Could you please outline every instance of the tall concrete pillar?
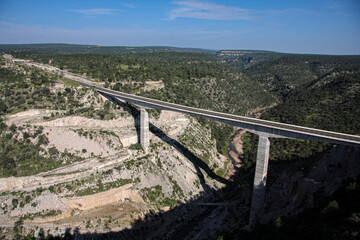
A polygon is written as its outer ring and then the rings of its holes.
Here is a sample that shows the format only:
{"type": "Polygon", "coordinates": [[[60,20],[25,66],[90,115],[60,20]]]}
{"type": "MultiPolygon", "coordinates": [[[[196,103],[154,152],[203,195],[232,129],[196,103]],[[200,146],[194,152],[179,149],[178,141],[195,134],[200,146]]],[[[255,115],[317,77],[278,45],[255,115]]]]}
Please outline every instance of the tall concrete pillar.
{"type": "Polygon", "coordinates": [[[261,218],[264,212],[265,198],[265,190],[267,174],[269,158],[270,144],[268,137],[262,136],[260,134],[259,139],[256,164],[256,168],[254,180],[252,199],[251,205],[249,225],[252,226],[258,222],[261,218]]]}
{"type": "Polygon", "coordinates": [[[140,143],[144,149],[147,149],[149,146],[149,124],[148,113],[146,109],[145,108],[141,108],[140,115],[140,143]]]}

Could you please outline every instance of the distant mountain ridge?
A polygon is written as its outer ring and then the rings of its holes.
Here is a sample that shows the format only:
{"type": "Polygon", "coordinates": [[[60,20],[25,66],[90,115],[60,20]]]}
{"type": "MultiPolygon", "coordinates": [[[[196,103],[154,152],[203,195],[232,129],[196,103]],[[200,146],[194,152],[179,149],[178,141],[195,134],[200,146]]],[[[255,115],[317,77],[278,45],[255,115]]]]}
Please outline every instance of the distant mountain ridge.
{"type": "MultiPolygon", "coordinates": [[[[190,239],[195,238],[186,226],[191,225],[197,226],[190,231],[205,232],[209,229],[200,227],[209,226],[209,216],[214,216],[211,232],[216,232],[218,239],[240,239],[243,233],[246,239],[253,239],[240,230],[247,222],[250,195],[256,158],[258,137],[246,133],[242,139],[242,166],[233,186],[240,186],[237,191],[229,188],[232,194],[226,195],[224,204],[212,211],[206,206],[185,203],[182,208],[172,208],[184,197],[192,198],[201,190],[212,192],[206,185],[211,179],[197,166],[195,171],[189,171],[185,166],[201,162],[220,177],[226,177],[228,163],[214,160],[228,153],[228,141],[233,132],[232,127],[197,118],[187,120],[180,116],[171,118],[158,111],[149,111],[150,121],[161,123],[160,127],[150,127],[154,135],[149,154],[143,154],[136,139],[127,136],[136,136],[135,123],[139,113],[129,108],[121,108],[102,101],[96,92],[79,88],[61,75],[52,75],[37,69],[25,68],[18,62],[7,61],[0,56],[0,78],[0,112],[8,115],[31,109],[41,109],[49,112],[43,115],[42,122],[67,123],[73,125],[74,119],[84,120],[91,123],[123,118],[130,125],[124,125],[118,141],[116,129],[103,128],[96,131],[91,125],[78,125],[76,129],[68,128],[74,138],[90,142],[102,137],[101,144],[112,152],[118,146],[134,155],[109,172],[104,168],[86,178],[86,185],[78,181],[28,193],[7,193],[9,212],[14,210],[20,213],[21,206],[39,210],[38,199],[51,194],[73,194],[77,196],[87,196],[124,183],[140,184],[154,178],[155,172],[160,177],[140,190],[142,198],[157,207],[155,213],[151,211],[133,225],[137,236],[166,236],[156,226],[168,233],[174,232],[190,239]],[[172,149],[177,149],[179,143],[183,146],[177,155],[171,155],[172,149]],[[172,207],[167,211],[156,213],[159,207],[172,207]],[[175,130],[188,123],[183,133],[175,130]],[[34,204],[25,199],[29,194],[34,204]],[[177,135],[167,138],[174,131],[177,135]],[[174,121],[177,125],[168,128],[174,121]]],[[[51,65],[102,83],[108,88],[180,104],[242,115],[261,112],[264,119],[353,134],[360,134],[360,56],[337,56],[281,53],[261,50],[231,50],[209,51],[202,49],[163,47],[104,47],[92,45],[52,44],[24,44],[20,45],[0,45],[0,53],[5,52],[18,58],[51,65]]],[[[346,147],[337,148],[330,144],[286,139],[271,139],[270,161],[267,182],[266,213],[275,219],[270,224],[254,233],[256,239],[263,235],[269,240],[273,236],[297,236],[302,239],[315,233],[335,234],[329,239],[355,239],[343,237],[358,234],[360,223],[360,198],[359,151],[346,147]],[[286,218],[310,207],[315,207],[312,212],[299,217],[303,222],[286,218]],[[332,195],[323,189],[341,186],[343,180],[344,185],[338,194],[332,195]]],[[[2,135],[0,147],[0,171],[5,176],[21,176],[30,175],[29,171],[52,169],[61,165],[61,153],[66,157],[68,162],[76,160],[77,155],[59,151],[56,146],[47,148],[42,156],[40,147],[51,144],[57,126],[46,123],[43,128],[33,129],[28,126],[4,125],[7,120],[0,120],[0,131],[2,135]]],[[[111,223],[99,218],[85,221],[83,216],[81,225],[89,231],[91,224],[97,227],[111,223]]],[[[94,150],[79,145],[77,150],[80,157],[89,155],[94,150]]],[[[207,198],[200,198],[202,204],[209,202],[207,198]]],[[[113,226],[118,223],[111,219],[113,226]]],[[[75,217],[81,213],[76,210],[75,217]]]]}
{"type": "Polygon", "coordinates": [[[46,53],[73,54],[75,53],[88,54],[111,54],[134,53],[142,53],[165,52],[186,52],[203,53],[207,53],[216,54],[217,51],[213,50],[202,49],[196,48],[186,48],[163,46],[146,46],[142,47],[122,46],[110,46],[88,45],[69,44],[55,43],[47,43],[45,44],[0,44],[0,53],[3,54],[9,52],[23,52],[46,53]]]}

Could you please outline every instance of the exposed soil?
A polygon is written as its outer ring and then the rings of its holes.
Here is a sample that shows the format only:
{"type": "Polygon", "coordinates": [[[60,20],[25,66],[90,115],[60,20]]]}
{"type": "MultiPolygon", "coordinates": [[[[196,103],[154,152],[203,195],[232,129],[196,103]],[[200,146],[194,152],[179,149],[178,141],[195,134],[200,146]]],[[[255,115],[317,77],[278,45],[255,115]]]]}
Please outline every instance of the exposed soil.
{"type": "Polygon", "coordinates": [[[82,222],[85,220],[89,220],[97,218],[108,217],[115,219],[121,218],[125,215],[131,213],[139,213],[138,208],[134,205],[145,207],[145,204],[136,190],[131,190],[132,184],[128,184],[118,188],[112,189],[107,191],[91,195],[69,199],[62,199],[62,203],[68,207],[66,211],[59,215],[53,217],[41,218],[30,221],[26,221],[26,223],[47,223],[51,222],[59,224],[64,224],[82,222]]]}
{"type": "Polygon", "coordinates": [[[83,211],[82,212],[70,217],[56,221],[53,222],[59,224],[64,224],[82,222],[85,220],[91,220],[97,218],[112,217],[112,219],[118,219],[123,217],[128,214],[132,214],[136,213],[139,214],[139,210],[134,206],[130,204],[126,203],[113,203],[115,204],[110,204],[91,209],[83,211]]]}
{"type": "Polygon", "coordinates": [[[238,129],[235,133],[230,139],[229,143],[228,154],[231,160],[231,163],[226,167],[228,167],[226,179],[233,180],[237,176],[237,172],[238,170],[242,165],[242,160],[241,160],[243,153],[242,147],[243,143],[242,141],[242,137],[246,132],[247,131],[243,130],[238,129]]]}
{"type": "Polygon", "coordinates": [[[139,196],[138,191],[134,190],[130,190],[133,184],[128,184],[118,188],[110,189],[110,190],[91,195],[80,198],[76,198],[68,200],[63,200],[64,204],[72,209],[76,208],[82,210],[86,210],[99,207],[104,205],[111,204],[115,202],[122,201],[126,199],[133,201],[133,202],[144,203],[141,197],[139,196]]]}

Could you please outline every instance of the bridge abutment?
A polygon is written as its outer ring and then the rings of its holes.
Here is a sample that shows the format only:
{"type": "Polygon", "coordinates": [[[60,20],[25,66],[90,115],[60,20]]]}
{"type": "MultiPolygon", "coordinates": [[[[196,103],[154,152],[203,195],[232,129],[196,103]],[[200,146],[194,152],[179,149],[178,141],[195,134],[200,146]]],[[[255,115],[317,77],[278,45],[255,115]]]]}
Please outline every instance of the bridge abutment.
{"type": "Polygon", "coordinates": [[[249,225],[252,226],[258,222],[262,216],[264,212],[265,200],[265,189],[267,176],[268,164],[269,160],[270,142],[268,137],[260,135],[259,138],[258,149],[257,154],[256,167],[254,181],[252,198],[250,214],[249,225]]]}
{"type": "Polygon", "coordinates": [[[149,146],[149,122],[148,113],[146,109],[142,107],[141,106],[140,115],[140,143],[144,149],[147,149],[149,146]]]}

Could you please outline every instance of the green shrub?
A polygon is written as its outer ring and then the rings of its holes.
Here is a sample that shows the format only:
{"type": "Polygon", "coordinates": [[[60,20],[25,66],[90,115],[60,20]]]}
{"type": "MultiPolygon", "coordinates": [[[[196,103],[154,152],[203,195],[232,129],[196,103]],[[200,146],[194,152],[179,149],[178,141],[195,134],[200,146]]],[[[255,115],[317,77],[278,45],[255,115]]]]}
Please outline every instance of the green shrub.
{"type": "Polygon", "coordinates": [[[143,149],[140,143],[135,143],[137,144],[131,144],[129,147],[129,149],[134,150],[142,150],[143,149]]]}

